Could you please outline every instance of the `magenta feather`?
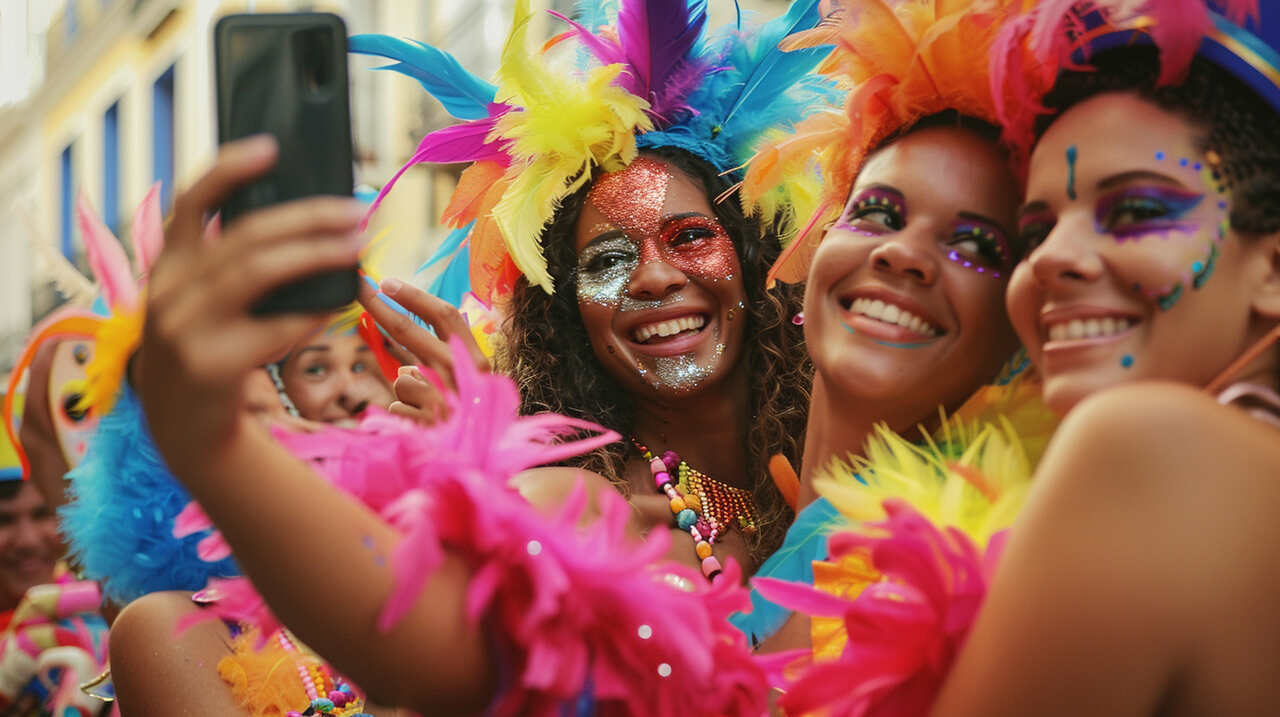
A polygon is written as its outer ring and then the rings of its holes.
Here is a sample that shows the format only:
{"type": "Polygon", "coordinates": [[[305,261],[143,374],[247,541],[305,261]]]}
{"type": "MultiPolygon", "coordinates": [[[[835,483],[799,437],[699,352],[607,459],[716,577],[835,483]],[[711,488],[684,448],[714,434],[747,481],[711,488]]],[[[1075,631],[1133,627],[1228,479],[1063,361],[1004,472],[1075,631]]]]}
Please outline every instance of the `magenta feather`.
{"type": "Polygon", "coordinates": [[[503,104],[490,106],[491,116],[480,120],[474,120],[447,127],[428,134],[423,138],[415,152],[382,187],[368,209],[361,227],[365,227],[385,197],[403,175],[412,167],[425,162],[450,163],[484,161],[497,161],[507,167],[512,159],[507,151],[507,142],[503,140],[488,141],[488,137],[501,117],[511,110],[511,106],[503,104]]]}
{"type": "Polygon", "coordinates": [[[127,255],[118,240],[102,222],[82,194],[77,201],[77,216],[90,267],[99,283],[108,306],[115,308],[134,309],[138,304],[138,287],[127,255]]]}
{"type": "MultiPolygon", "coordinates": [[[[869,584],[852,600],[829,596],[815,598],[798,587],[775,593],[783,602],[819,608],[819,615],[838,612],[842,618],[847,641],[839,659],[810,666],[788,685],[779,703],[788,714],[829,713],[846,715],[925,714],[934,700],[977,615],[1005,544],[1004,533],[996,534],[982,551],[963,532],[951,527],[939,528],[902,500],[892,499],[883,502],[888,519],[832,535],[828,546],[833,559],[857,550],[869,552],[874,566],[886,579],[869,584]]],[[[786,675],[785,665],[773,664],[772,676],[786,675]]]]}
{"type": "Polygon", "coordinates": [[[158,180],[151,187],[135,211],[131,228],[132,241],[135,259],[140,273],[145,276],[158,256],[163,246],[164,239],[161,206],[161,184],[158,180]]]}
{"type": "Polygon", "coordinates": [[[1200,46],[1206,32],[1211,28],[1211,20],[1205,0],[1148,0],[1145,11],[1152,14],[1156,20],[1149,30],[1153,40],[1160,50],[1160,73],[1157,85],[1173,85],[1181,80],[1200,46]]]}
{"type": "Polygon", "coordinates": [[[700,83],[709,67],[708,61],[697,57],[693,51],[702,35],[706,20],[705,0],[624,0],[616,18],[616,39],[602,35],[556,12],[551,13],[570,25],[574,35],[597,61],[606,65],[620,63],[626,68],[617,81],[620,87],[650,103],[650,115],[669,120],[678,110],[685,109],[684,101],[700,83]]]}
{"type": "MultiPolygon", "coordinates": [[[[450,394],[447,418],[426,428],[379,411],[366,416],[357,430],[332,429],[313,434],[276,433],[283,445],[381,516],[403,536],[390,555],[394,585],[378,624],[386,630],[411,609],[447,552],[465,559],[473,571],[464,598],[467,619],[484,624],[512,677],[485,714],[555,716],[587,690],[601,714],[674,716],[688,714],[762,714],[766,711],[765,675],[752,659],[743,637],[727,623],[728,615],[749,605],[736,562],[727,560],[723,577],[710,586],[694,569],[661,563],[670,543],[669,531],[657,531],[642,543],[627,534],[631,508],[617,492],[604,488],[597,492],[598,518],[584,527],[580,521],[588,500],[582,484],[568,494],[558,515],[543,515],[506,484],[514,473],[619,440],[619,436],[585,422],[550,415],[518,416],[519,394],[509,377],[479,373],[459,340],[452,341],[457,394],[450,394]],[[671,689],[656,667],[664,662],[693,689],[671,689]],[[666,575],[691,588],[675,587],[666,575]],[[580,441],[565,438],[595,432],[580,441]]],[[[244,582],[218,582],[214,587],[223,595],[204,613],[235,618],[270,631],[276,620],[244,582]]],[[[194,507],[182,515],[183,531],[201,530],[208,522],[194,507]]]]}

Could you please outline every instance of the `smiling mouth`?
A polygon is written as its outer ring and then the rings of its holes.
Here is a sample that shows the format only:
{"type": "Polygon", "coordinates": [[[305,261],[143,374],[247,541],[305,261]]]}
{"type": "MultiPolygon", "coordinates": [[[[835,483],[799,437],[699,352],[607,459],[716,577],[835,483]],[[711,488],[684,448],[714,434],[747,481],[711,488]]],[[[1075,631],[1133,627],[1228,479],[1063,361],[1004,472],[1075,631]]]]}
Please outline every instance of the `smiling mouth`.
{"type": "Polygon", "coordinates": [[[701,332],[708,322],[705,314],[696,314],[672,319],[644,324],[638,326],[632,330],[632,338],[637,344],[650,345],[656,345],[701,332]]]}
{"type": "Polygon", "coordinates": [[[885,324],[902,328],[914,333],[923,338],[934,338],[946,333],[941,328],[899,306],[879,299],[861,298],[842,298],[840,302],[844,309],[854,314],[885,324]]]}
{"type": "Polygon", "coordinates": [[[1047,326],[1047,333],[1049,341],[1076,341],[1111,337],[1120,335],[1128,331],[1139,322],[1135,319],[1123,316],[1082,319],[1074,319],[1052,323],[1047,326]]]}

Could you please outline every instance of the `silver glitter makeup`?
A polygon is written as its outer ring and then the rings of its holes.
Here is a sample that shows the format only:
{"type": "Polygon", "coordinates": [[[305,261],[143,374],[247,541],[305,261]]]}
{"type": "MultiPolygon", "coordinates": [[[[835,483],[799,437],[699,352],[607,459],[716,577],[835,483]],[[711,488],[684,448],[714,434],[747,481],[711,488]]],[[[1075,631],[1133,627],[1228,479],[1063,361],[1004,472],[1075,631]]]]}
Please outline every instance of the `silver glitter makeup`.
{"type": "Polygon", "coordinates": [[[623,301],[630,278],[639,263],[634,243],[623,237],[615,237],[587,246],[580,255],[577,270],[577,297],[580,302],[592,303],[612,307],[623,301]],[[593,270],[592,265],[598,261],[604,261],[609,266],[593,270]]]}
{"type": "Polygon", "coordinates": [[[689,392],[697,389],[701,383],[713,373],[725,351],[725,346],[720,340],[718,326],[712,338],[715,344],[712,356],[704,363],[700,363],[695,357],[695,351],[675,356],[647,357],[640,357],[638,371],[641,377],[647,379],[652,386],[673,389],[678,392],[689,392]]]}

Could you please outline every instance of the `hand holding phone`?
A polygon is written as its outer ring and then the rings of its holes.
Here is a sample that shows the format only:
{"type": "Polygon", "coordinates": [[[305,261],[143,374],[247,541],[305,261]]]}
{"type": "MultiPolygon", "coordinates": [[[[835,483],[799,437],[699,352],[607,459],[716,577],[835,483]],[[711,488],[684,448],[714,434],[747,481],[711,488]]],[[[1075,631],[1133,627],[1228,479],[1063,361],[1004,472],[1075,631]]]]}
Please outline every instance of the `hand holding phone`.
{"type": "MultiPolygon", "coordinates": [[[[221,207],[222,222],[225,227],[247,212],[294,199],[318,195],[352,196],[353,188],[353,159],[347,74],[345,25],[339,16],[327,13],[235,14],[222,18],[214,29],[219,144],[265,132],[275,137],[279,147],[277,163],[266,175],[238,189],[221,207]]],[[[319,274],[271,291],[252,307],[257,315],[300,312],[315,313],[331,311],[355,301],[359,280],[355,266],[319,274]]]]}

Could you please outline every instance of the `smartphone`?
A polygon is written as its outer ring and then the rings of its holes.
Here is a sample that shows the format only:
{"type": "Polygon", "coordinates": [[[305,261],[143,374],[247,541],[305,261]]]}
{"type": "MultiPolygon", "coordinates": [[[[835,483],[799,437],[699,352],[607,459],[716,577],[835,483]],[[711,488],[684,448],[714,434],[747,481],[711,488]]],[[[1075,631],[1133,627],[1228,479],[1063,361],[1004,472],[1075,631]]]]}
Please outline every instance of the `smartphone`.
{"type": "MultiPolygon", "coordinates": [[[[346,26],[341,18],[330,13],[233,14],[219,19],[214,30],[218,132],[219,144],[261,133],[273,134],[279,145],[278,162],[269,173],[236,191],[220,208],[223,227],[249,211],[294,199],[317,195],[353,196],[353,159],[348,86],[346,26]]],[[[271,291],[253,307],[254,315],[329,312],[353,302],[360,282],[355,265],[349,269],[326,272],[271,291]]]]}

